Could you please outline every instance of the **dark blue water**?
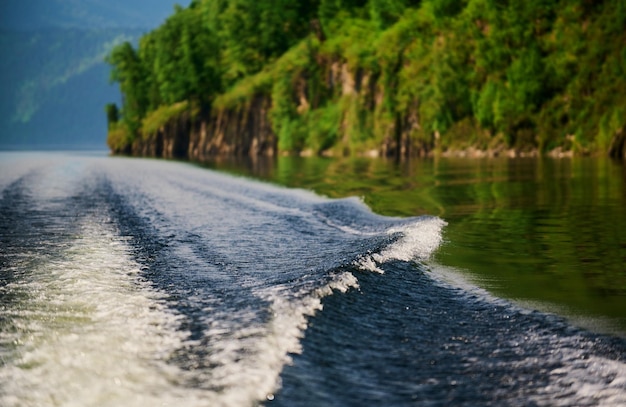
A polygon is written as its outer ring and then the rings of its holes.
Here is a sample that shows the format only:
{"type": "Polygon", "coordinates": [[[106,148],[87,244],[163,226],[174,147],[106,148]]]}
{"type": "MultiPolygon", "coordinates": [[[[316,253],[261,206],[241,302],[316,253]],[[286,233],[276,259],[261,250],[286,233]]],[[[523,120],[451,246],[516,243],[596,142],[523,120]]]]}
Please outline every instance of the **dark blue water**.
{"type": "Polygon", "coordinates": [[[305,191],[282,188],[174,162],[56,154],[13,153],[0,155],[0,406],[126,406],[163,405],[190,406],[223,406],[504,405],[616,406],[626,404],[626,341],[578,329],[561,318],[510,304],[464,282],[429,259],[441,243],[445,221],[436,217],[396,218],[377,216],[357,199],[329,200],[305,191]]]}

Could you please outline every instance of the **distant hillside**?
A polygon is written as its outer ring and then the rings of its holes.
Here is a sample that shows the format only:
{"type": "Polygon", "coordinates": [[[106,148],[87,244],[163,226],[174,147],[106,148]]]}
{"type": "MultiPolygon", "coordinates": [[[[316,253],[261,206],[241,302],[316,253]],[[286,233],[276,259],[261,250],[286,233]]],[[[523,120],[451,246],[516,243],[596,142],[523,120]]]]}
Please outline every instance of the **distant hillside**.
{"type": "Polygon", "coordinates": [[[4,29],[19,30],[36,30],[44,28],[122,28],[126,29],[131,28],[150,29],[159,25],[172,13],[174,4],[188,5],[190,0],[55,0],[1,0],[0,5],[0,27],[4,29]]]}
{"type": "Polygon", "coordinates": [[[133,2],[116,0],[3,0],[0,7],[0,81],[2,88],[0,95],[0,148],[103,148],[106,129],[103,106],[110,102],[120,103],[121,97],[118,88],[109,84],[110,68],[103,60],[114,46],[125,41],[136,43],[141,35],[159,24],[174,8],[175,0],[157,0],[133,2]]]}
{"type": "Polygon", "coordinates": [[[109,84],[109,69],[103,62],[104,56],[113,45],[124,40],[134,41],[139,35],[139,31],[113,29],[97,31],[89,31],[82,29],[50,29],[30,32],[0,32],[0,53],[7,57],[0,59],[0,75],[3,85],[0,101],[0,147],[26,147],[33,145],[40,147],[68,147],[72,145],[83,147],[102,147],[101,139],[106,132],[106,122],[103,118],[103,104],[120,100],[119,90],[109,84]]]}

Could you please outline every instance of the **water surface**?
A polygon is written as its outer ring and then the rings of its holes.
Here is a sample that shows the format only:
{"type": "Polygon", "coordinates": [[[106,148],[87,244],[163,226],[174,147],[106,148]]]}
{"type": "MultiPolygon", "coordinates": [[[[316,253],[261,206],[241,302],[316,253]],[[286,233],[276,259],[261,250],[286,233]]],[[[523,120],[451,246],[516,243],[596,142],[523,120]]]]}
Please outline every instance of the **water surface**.
{"type": "MultiPolygon", "coordinates": [[[[392,217],[374,213],[356,196],[338,199],[225,174],[185,163],[76,154],[2,153],[0,161],[0,406],[267,406],[460,405],[617,406],[626,404],[626,340],[579,328],[563,318],[518,305],[459,280],[437,266],[440,256],[460,243],[463,216],[451,217],[434,197],[437,185],[411,189],[428,198],[412,216],[392,217]]],[[[400,190],[407,178],[389,176],[380,190],[400,190]]],[[[371,167],[374,176],[402,169],[371,167]]],[[[349,182],[349,174],[344,168],[333,177],[349,182]]],[[[353,181],[366,189],[368,180],[363,174],[353,181]]],[[[356,163],[364,175],[372,162],[356,163]]],[[[495,232],[483,246],[499,239],[495,232]]]]}
{"type": "Polygon", "coordinates": [[[435,255],[437,263],[461,272],[466,278],[498,295],[570,317],[586,327],[626,335],[626,167],[623,163],[601,158],[552,159],[548,158],[418,159],[403,163],[379,159],[338,159],[281,157],[276,160],[208,163],[211,167],[256,177],[289,186],[309,189],[330,197],[358,196],[377,213],[393,216],[437,215],[448,223],[444,231],[445,242],[435,255]]]}

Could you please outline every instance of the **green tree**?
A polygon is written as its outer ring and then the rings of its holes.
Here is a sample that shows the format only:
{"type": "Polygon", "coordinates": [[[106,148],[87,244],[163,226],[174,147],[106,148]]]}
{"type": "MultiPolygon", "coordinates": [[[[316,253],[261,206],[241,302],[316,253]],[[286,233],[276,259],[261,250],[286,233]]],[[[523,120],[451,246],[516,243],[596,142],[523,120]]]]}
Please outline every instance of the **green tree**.
{"type": "Polygon", "coordinates": [[[311,20],[315,17],[317,0],[307,0],[296,2],[288,0],[232,0],[227,3],[217,2],[207,9],[220,13],[219,18],[213,17],[210,21],[219,36],[224,66],[224,76],[231,83],[243,77],[260,71],[264,65],[280,56],[308,34],[311,20]]]}
{"type": "Polygon", "coordinates": [[[141,119],[144,115],[147,107],[146,78],[146,71],[141,61],[133,47],[129,42],[124,42],[113,49],[106,60],[112,66],[111,75],[111,80],[119,83],[123,98],[122,116],[125,123],[132,134],[136,133],[140,127],[141,123],[141,119]]]}
{"type": "Polygon", "coordinates": [[[118,123],[119,119],[119,111],[117,105],[114,103],[108,103],[105,108],[107,117],[108,128],[110,129],[118,123]]]}
{"type": "Polygon", "coordinates": [[[418,0],[370,0],[368,3],[368,9],[370,17],[379,28],[383,29],[389,27],[400,19],[404,13],[407,7],[415,7],[419,5],[420,1],[418,0]]]}

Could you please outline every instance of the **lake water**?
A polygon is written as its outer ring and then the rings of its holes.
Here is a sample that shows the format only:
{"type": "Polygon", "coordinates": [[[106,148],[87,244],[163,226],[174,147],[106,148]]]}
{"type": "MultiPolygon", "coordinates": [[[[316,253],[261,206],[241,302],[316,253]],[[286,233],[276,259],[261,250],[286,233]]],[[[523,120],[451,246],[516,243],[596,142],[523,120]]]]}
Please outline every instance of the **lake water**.
{"type": "Polygon", "coordinates": [[[623,274],[614,256],[623,256],[623,171],[607,162],[420,161],[407,166],[368,160],[342,161],[284,158],[265,164],[219,166],[299,188],[287,188],[179,162],[106,157],[102,154],[0,153],[0,406],[268,406],[459,405],[618,406],[626,404],[626,340],[600,329],[582,329],[576,322],[525,304],[529,301],[554,304],[570,313],[611,321],[622,321],[623,274]],[[548,178],[561,186],[542,187],[548,178]],[[617,311],[607,312],[612,300],[617,311]],[[590,213],[600,207],[608,213],[590,213]],[[506,300],[521,297],[526,303],[506,300]]]}
{"type": "Polygon", "coordinates": [[[598,330],[626,336],[626,164],[601,158],[497,158],[473,159],[457,158],[419,159],[401,163],[377,159],[340,159],[281,157],[276,160],[251,161],[227,161],[208,163],[210,167],[271,181],[286,186],[310,189],[329,197],[359,196],[377,213],[393,216],[437,215],[448,223],[444,230],[444,243],[435,256],[437,266],[448,267],[470,281],[496,294],[533,307],[566,315],[577,323],[598,330]]]}

